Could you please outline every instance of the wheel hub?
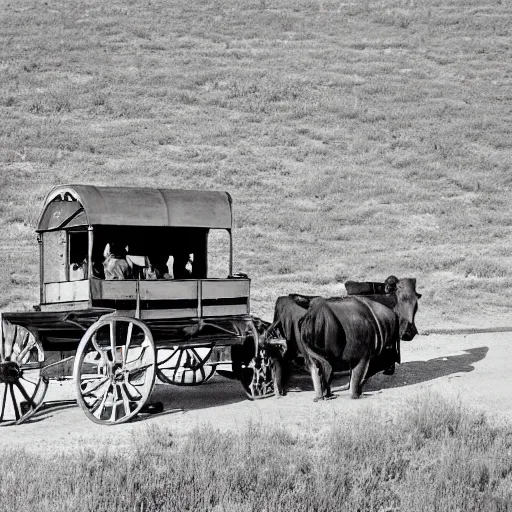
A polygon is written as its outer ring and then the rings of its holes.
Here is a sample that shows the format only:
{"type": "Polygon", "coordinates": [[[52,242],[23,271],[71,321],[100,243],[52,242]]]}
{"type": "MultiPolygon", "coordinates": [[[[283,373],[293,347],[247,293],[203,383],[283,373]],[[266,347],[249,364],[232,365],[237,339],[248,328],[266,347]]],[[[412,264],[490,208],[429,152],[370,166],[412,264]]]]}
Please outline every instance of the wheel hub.
{"type": "Polygon", "coordinates": [[[9,361],[7,362],[0,363],[0,383],[12,384],[18,381],[21,374],[20,367],[16,362],[9,361]]]}
{"type": "Polygon", "coordinates": [[[125,380],[125,371],[124,371],[121,363],[115,363],[113,366],[112,370],[111,379],[112,383],[121,382],[125,380]]]}

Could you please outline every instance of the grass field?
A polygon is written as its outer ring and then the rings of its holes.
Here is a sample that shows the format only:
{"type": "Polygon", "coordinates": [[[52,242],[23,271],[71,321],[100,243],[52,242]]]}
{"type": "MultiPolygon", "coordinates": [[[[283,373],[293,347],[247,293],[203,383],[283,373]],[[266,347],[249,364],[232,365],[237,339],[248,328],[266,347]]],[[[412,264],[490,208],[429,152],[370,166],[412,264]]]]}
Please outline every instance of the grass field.
{"type": "Polygon", "coordinates": [[[422,297],[417,322],[420,330],[449,326],[508,325],[512,299],[512,150],[512,6],[501,0],[358,1],[308,0],[100,1],[2,0],[0,32],[0,277],[2,309],[23,309],[38,301],[38,254],[33,230],[44,195],[52,185],[69,182],[230,190],[235,199],[235,266],[253,277],[253,312],[268,317],[277,295],[290,292],[336,294],[338,282],[348,279],[382,280],[389,274],[416,277],[422,297]]]}
{"type": "Polygon", "coordinates": [[[411,512],[454,511],[494,512],[509,511],[512,501],[512,465],[510,457],[512,430],[509,426],[492,426],[483,415],[467,411],[456,401],[444,399],[438,395],[422,393],[393,420],[386,420],[369,408],[363,410],[356,428],[339,415],[333,417],[331,425],[317,425],[302,434],[292,434],[287,430],[276,427],[267,431],[251,422],[238,432],[220,432],[209,426],[202,427],[186,438],[176,437],[172,430],[154,424],[132,440],[130,448],[112,450],[100,442],[95,448],[77,447],[72,458],[66,452],[43,456],[23,451],[4,451],[0,461],[0,510],[24,512],[53,511],[113,512],[120,511],[213,511],[217,512],[256,511],[310,511],[411,512]]]}

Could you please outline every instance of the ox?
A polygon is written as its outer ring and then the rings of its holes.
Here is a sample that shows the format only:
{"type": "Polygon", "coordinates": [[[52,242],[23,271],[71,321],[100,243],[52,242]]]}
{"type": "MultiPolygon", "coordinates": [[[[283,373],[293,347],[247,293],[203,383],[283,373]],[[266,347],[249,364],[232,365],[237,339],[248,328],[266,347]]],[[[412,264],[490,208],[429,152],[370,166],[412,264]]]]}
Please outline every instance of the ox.
{"type": "MultiPolygon", "coordinates": [[[[276,382],[276,390],[280,396],[285,394],[293,362],[304,365],[308,359],[304,359],[306,350],[301,341],[299,323],[306,313],[312,301],[320,297],[298,294],[290,294],[286,296],[280,296],[276,301],[272,327],[279,329],[282,335],[287,340],[287,350],[283,357],[276,355],[274,362],[277,375],[276,382]]],[[[395,292],[399,279],[394,276],[389,276],[384,283],[370,282],[361,282],[349,281],[344,284],[348,294],[358,293],[366,295],[372,292],[376,294],[391,294],[395,292]]],[[[389,375],[394,373],[394,363],[384,370],[385,374],[389,375]]]]}
{"type": "Polygon", "coordinates": [[[405,278],[398,281],[395,294],[391,296],[351,297],[336,300],[314,299],[300,322],[301,342],[307,348],[306,353],[317,400],[332,397],[330,388],[333,370],[343,369],[343,365],[347,365],[351,372],[349,384],[343,389],[350,389],[352,398],[358,398],[361,394],[362,385],[365,379],[400,360],[399,340],[411,341],[417,333],[414,321],[420,295],[415,291],[416,279],[405,278]]]}
{"type": "Polygon", "coordinates": [[[301,305],[291,296],[280,296],[276,301],[272,328],[277,328],[285,339],[287,345],[285,354],[279,358],[279,353],[274,359],[274,367],[278,370],[275,381],[277,395],[284,395],[291,371],[291,365],[299,357],[304,357],[304,348],[301,341],[299,322],[306,313],[309,303],[305,308],[301,305]]]}

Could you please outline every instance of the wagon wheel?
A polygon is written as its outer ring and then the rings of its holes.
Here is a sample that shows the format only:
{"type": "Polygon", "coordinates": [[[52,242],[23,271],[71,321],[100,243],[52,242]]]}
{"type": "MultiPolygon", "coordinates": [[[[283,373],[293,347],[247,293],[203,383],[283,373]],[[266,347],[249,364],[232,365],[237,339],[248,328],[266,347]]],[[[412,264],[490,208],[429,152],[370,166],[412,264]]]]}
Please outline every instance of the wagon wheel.
{"type": "Polygon", "coordinates": [[[42,375],[41,367],[44,360],[44,353],[41,345],[35,335],[27,329],[3,319],[1,323],[2,332],[0,339],[0,426],[17,425],[22,423],[31,417],[42,404],[48,385],[48,379],[42,375]]]}
{"type": "Polygon", "coordinates": [[[249,360],[243,361],[234,361],[234,367],[235,373],[238,373],[241,383],[248,398],[252,400],[269,397],[274,395],[274,383],[272,363],[267,349],[259,345],[259,337],[255,326],[251,323],[251,332],[246,339],[246,345],[244,352],[251,350],[252,356],[249,360]],[[254,345],[248,345],[251,339],[254,345]]]}
{"type": "Polygon", "coordinates": [[[206,382],[214,376],[217,365],[216,363],[208,363],[213,347],[176,347],[169,349],[169,353],[164,349],[157,351],[157,377],[164,383],[186,386],[198,385],[206,382]]]}
{"type": "Polygon", "coordinates": [[[156,362],[156,351],[151,332],[145,324],[134,318],[110,315],[101,318],[88,329],[80,341],[75,360],[74,373],[78,403],[89,419],[96,423],[111,425],[125,422],[134,417],[142,408],[151,394],[155,380],[156,362]]]}

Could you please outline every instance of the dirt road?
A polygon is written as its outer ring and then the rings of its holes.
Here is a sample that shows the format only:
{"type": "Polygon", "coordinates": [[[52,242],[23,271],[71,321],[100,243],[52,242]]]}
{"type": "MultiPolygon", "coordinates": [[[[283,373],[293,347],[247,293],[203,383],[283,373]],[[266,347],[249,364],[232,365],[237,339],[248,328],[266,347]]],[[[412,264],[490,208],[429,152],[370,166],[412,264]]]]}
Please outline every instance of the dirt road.
{"type": "MultiPolygon", "coordinates": [[[[0,428],[0,447],[18,447],[36,451],[71,450],[86,446],[93,448],[104,445],[129,445],[133,438],[152,425],[169,427],[177,437],[186,435],[196,427],[208,424],[222,430],[242,429],[248,420],[266,425],[282,425],[295,431],[307,428],[319,429],[338,421],[357,421],[357,415],[369,407],[378,414],[390,416],[409,400],[429,389],[460,400],[474,408],[484,411],[492,418],[499,421],[512,421],[512,373],[509,368],[512,357],[512,332],[459,335],[443,335],[417,336],[412,342],[402,343],[402,362],[393,376],[376,375],[367,383],[362,400],[351,400],[347,392],[339,392],[338,399],[314,404],[311,382],[307,375],[295,377],[291,385],[297,389],[284,397],[267,399],[251,402],[246,399],[239,383],[218,376],[203,386],[182,388],[174,386],[157,385],[152,399],[162,401],[166,409],[159,415],[145,417],[127,424],[108,427],[92,424],[74,403],[55,404],[42,411],[29,422],[19,426],[0,428]]],[[[71,383],[51,383],[47,400],[73,398],[73,391],[71,383]]],[[[345,382],[346,377],[335,380],[337,386],[345,382]]]]}

